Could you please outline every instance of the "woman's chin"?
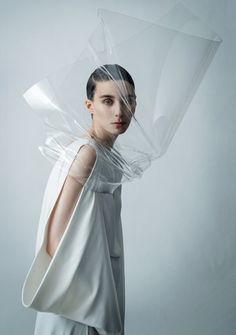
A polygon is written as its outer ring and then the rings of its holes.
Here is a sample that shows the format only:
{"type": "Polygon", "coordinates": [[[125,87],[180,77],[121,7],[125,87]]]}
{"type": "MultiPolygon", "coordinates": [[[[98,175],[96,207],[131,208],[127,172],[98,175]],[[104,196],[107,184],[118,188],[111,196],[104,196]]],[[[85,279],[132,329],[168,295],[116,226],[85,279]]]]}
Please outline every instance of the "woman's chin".
{"type": "Polygon", "coordinates": [[[111,133],[115,135],[123,134],[127,129],[129,127],[125,124],[126,125],[117,126],[112,129],[111,133]]]}
{"type": "Polygon", "coordinates": [[[120,129],[112,132],[113,136],[118,136],[126,132],[127,128],[123,128],[125,129],[120,129]]]}

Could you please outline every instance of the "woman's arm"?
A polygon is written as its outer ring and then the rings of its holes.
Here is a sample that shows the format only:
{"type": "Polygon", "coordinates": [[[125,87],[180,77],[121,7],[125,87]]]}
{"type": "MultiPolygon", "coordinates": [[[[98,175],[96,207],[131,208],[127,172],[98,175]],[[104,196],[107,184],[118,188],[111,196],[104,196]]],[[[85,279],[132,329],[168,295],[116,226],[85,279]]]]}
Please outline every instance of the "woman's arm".
{"type": "Polygon", "coordinates": [[[70,168],[69,172],[67,176],[64,184],[49,218],[48,231],[47,241],[47,245],[46,249],[48,254],[52,257],[53,256],[63,234],[66,228],[76,203],[78,199],[84,184],[89,176],[95,163],[96,159],[96,153],[95,149],[88,145],[83,145],[80,149],[77,155],[70,168]]]}

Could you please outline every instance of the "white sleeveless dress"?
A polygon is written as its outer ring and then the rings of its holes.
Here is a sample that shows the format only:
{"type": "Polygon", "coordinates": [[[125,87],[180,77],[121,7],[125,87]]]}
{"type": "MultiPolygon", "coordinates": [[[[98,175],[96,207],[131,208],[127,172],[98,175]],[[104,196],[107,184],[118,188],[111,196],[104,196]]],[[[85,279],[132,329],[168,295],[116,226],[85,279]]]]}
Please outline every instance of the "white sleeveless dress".
{"type": "MultiPolygon", "coordinates": [[[[106,175],[106,167],[98,154],[92,171],[83,188],[67,226],[67,227],[52,258],[46,251],[46,240],[49,217],[65,180],[76,153],[82,145],[88,143],[88,139],[82,138],[70,144],[68,148],[72,150],[66,159],[58,159],[52,170],[47,183],[44,195],[38,229],[35,256],[25,279],[22,290],[22,306],[37,310],[37,315],[34,335],[124,335],[125,299],[124,255],[122,225],[121,220],[121,185],[114,187],[100,181],[96,176],[101,174],[106,175]]],[[[112,177],[116,181],[120,176],[109,176],[109,181],[112,177]]]]}

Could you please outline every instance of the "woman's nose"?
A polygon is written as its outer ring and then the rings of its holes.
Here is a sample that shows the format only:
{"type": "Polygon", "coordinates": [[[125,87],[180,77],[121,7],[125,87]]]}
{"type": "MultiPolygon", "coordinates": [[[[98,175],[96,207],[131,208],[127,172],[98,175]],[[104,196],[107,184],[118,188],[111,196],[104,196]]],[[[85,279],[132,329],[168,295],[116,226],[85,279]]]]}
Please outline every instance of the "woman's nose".
{"type": "Polygon", "coordinates": [[[125,116],[128,112],[128,108],[125,103],[126,102],[121,101],[123,102],[118,103],[116,107],[115,115],[118,116],[125,116]]]}
{"type": "Polygon", "coordinates": [[[116,110],[115,111],[115,116],[117,116],[121,117],[123,114],[123,112],[121,108],[119,107],[121,106],[117,106],[116,110]]]}

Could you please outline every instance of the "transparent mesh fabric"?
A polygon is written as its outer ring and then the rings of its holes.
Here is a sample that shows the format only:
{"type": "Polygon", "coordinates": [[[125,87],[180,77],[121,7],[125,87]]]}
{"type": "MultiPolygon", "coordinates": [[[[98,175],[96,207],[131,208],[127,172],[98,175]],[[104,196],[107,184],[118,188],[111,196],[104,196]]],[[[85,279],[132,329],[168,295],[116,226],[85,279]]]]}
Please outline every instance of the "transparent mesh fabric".
{"type": "MultiPolygon", "coordinates": [[[[24,93],[24,97],[33,110],[36,111],[46,126],[46,136],[45,143],[39,147],[42,154],[53,162],[65,156],[69,143],[86,138],[95,149],[97,155],[105,168],[99,170],[95,178],[101,183],[109,184],[115,187],[122,183],[141,176],[153,160],[161,157],[167,150],[201,82],[221,43],[221,38],[180,2],[166,13],[162,14],[155,23],[103,9],[98,10],[98,24],[89,38],[87,45],[73,64],[68,65],[49,75],[44,79],[35,84],[24,93]],[[96,68],[100,68],[96,84],[95,94],[91,105],[85,105],[87,80],[96,68]],[[110,71],[106,64],[118,64],[128,71],[134,81],[135,87],[130,84],[118,67],[110,71]],[[104,76],[110,79],[104,81],[104,76]]],[[[75,169],[71,171],[75,179],[83,183],[91,165],[82,177],[75,169]]],[[[75,156],[76,152],[69,153],[75,156]]]]}

